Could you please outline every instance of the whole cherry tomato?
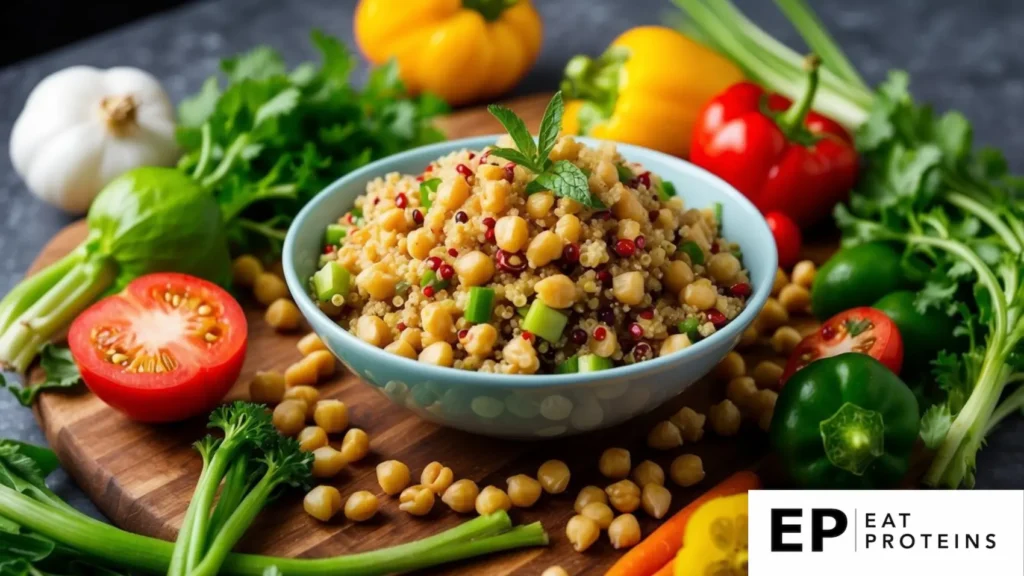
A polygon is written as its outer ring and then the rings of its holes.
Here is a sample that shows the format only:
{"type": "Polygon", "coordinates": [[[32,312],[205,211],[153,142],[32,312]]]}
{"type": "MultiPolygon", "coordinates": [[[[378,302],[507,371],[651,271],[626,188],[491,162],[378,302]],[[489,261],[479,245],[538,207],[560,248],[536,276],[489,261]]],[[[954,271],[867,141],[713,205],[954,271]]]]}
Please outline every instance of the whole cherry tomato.
{"type": "Polygon", "coordinates": [[[777,247],[778,263],[780,267],[788,268],[795,264],[798,260],[802,243],[802,236],[799,228],[787,215],[781,212],[769,212],[764,216],[771,230],[777,247]]]}

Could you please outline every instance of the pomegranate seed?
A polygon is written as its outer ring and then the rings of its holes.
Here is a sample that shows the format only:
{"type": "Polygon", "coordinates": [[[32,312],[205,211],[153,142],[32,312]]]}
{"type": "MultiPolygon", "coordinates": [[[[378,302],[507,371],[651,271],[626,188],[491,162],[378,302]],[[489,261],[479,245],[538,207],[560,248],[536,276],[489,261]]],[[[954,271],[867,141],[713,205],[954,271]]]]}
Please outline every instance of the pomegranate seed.
{"type": "Polygon", "coordinates": [[[463,211],[458,211],[455,215],[455,221],[459,223],[464,223],[468,222],[468,215],[463,211]]]}
{"type": "Polygon", "coordinates": [[[456,257],[459,255],[458,250],[454,248],[450,248],[449,250],[448,248],[448,254],[452,257],[456,257]]]}
{"type": "Polygon", "coordinates": [[[453,267],[449,264],[445,263],[440,266],[438,273],[442,280],[450,280],[454,276],[455,272],[453,267]]]}
{"type": "Polygon", "coordinates": [[[432,164],[428,164],[423,171],[428,173],[433,171],[433,166],[432,164]]]}
{"type": "Polygon", "coordinates": [[[471,152],[468,153],[468,158],[469,160],[473,160],[475,157],[476,156],[475,153],[471,152]]]}
{"type": "Polygon", "coordinates": [[[615,252],[620,256],[625,258],[631,256],[635,253],[636,247],[635,243],[631,240],[623,238],[617,241],[614,248],[615,252]]]}
{"type": "Polygon", "coordinates": [[[349,213],[346,215],[346,219],[349,224],[353,223],[354,219],[351,213],[349,213]]]}
{"type": "Polygon", "coordinates": [[[752,291],[751,286],[747,283],[737,283],[730,287],[729,290],[730,294],[735,297],[744,298],[749,297],[752,291]]]}
{"type": "Polygon", "coordinates": [[[587,341],[587,334],[583,329],[579,328],[574,328],[570,334],[572,342],[580,346],[584,345],[587,341]]]}
{"type": "Polygon", "coordinates": [[[710,248],[710,253],[715,254],[719,253],[719,247],[717,243],[712,243],[712,244],[710,248]]]}
{"type": "Polygon", "coordinates": [[[836,336],[836,332],[834,328],[830,325],[826,324],[821,327],[821,335],[823,339],[827,341],[830,340],[836,336]]]}
{"type": "Polygon", "coordinates": [[[653,210],[648,213],[649,220],[653,223],[659,218],[660,214],[661,213],[657,210],[653,210]]]}
{"type": "Polygon", "coordinates": [[[400,193],[396,196],[395,203],[396,207],[402,209],[406,208],[408,201],[407,197],[404,193],[400,193]]]}
{"type": "Polygon", "coordinates": [[[574,263],[578,262],[580,257],[579,245],[575,243],[571,243],[564,246],[562,254],[562,258],[569,262],[574,263]]]}
{"type": "Polygon", "coordinates": [[[514,182],[515,175],[514,171],[516,164],[512,162],[508,162],[503,168],[504,170],[505,180],[510,183],[514,182]]]}
{"type": "Polygon", "coordinates": [[[599,321],[610,326],[615,323],[615,315],[613,311],[609,309],[603,309],[598,313],[598,317],[599,321]]]}
{"type": "Polygon", "coordinates": [[[407,327],[405,323],[400,322],[396,325],[396,329],[400,332],[404,331],[407,327]]]}
{"type": "Polygon", "coordinates": [[[526,268],[527,263],[518,253],[512,253],[499,249],[495,255],[496,264],[500,270],[512,273],[522,273],[526,268]]]}
{"type": "Polygon", "coordinates": [[[442,263],[441,259],[435,256],[430,256],[432,257],[427,258],[426,263],[427,267],[432,270],[436,272],[442,263]]]}
{"type": "Polygon", "coordinates": [[[485,235],[485,239],[489,242],[494,242],[495,238],[495,232],[493,228],[490,228],[486,230],[485,235]]]}
{"type": "Polygon", "coordinates": [[[416,177],[416,181],[421,182],[425,181],[424,180],[424,176],[422,175],[420,175],[416,177]]]}
{"type": "Polygon", "coordinates": [[[485,217],[483,220],[483,224],[488,228],[494,228],[496,224],[496,220],[492,217],[485,217]]]}
{"type": "Polygon", "coordinates": [[[716,328],[720,328],[725,325],[728,321],[724,314],[716,309],[711,309],[706,312],[707,318],[716,328]]]}
{"type": "Polygon", "coordinates": [[[603,341],[607,336],[607,329],[602,326],[599,326],[594,329],[593,334],[594,339],[598,341],[603,341]]]}
{"type": "Polygon", "coordinates": [[[460,341],[465,339],[468,335],[468,329],[463,329],[458,331],[457,336],[460,341]]]}
{"type": "Polygon", "coordinates": [[[336,249],[334,245],[326,245],[324,248],[324,254],[328,254],[333,253],[336,249]]]}
{"type": "Polygon", "coordinates": [[[605,210],[599,211],[594,214],[594,218],[602,220],[609,220],[612,216],[610,211],[605,210]]]}
{"type": "Polygon", "coordinates": [[[464,164],[459,163],[456,167],[456,172],[468,179],[473,176],[473,172],[469,167],[464,164]]]}
{"type": "Polygon", "coordinates": [[[639,250],[644,250],[646,243],[645,236],[639,235],[641,236],[636,237],[634,241],[635,246],[639,250]]]}
{"type": "Polygon", "coordinates": [[[481,164],[485,163],[489,158],[491,151],[490,149],[486,149],[481,155],[479,162],[481,164]]]}
{"type": "Polygon", "coordinates": [[[652,350],[649,344],[644,342],[640,342],[634,347],[632,352],[633,356],[636,361],[642,361],[647,359],[652,356],[652,350]]]}
{"type": "Polygon", "coordinates": [[[652,309],[645,309],[639,313],[639,317],[649,320],[653,319],[654,315],[654,313],[652,309]]]}
{"type": "Polygon", "coordinates": [[[412,211],[412,217],[414,221],[417,225],[422,225],[424,221],[424,217],[421,211],[417,209],[412,211]]]}
{"type": "Polygon", "coordinates": [[[378,205],[380,201],[380,198],[374,198],[373,203],[374,206],[378,205]]]}
{"type": "Polygon", "coordinates": [[[433,286],[429,286],[424,287],[423,290],[423,295],[428,298],[430,298],[434,296],[435,291],[433,286]]]}
{"type": "Polygon", "coordinates": [[[521,335],[523,339],[528,341],[532,341],[533,337],[532,333],[528,331],[522,331],[521,335]]]}
{"type": "Polygon", "coordinates": [[[612,281],[612,277],[609,271],[605,270],[602,270],[597,273],[597,278],[602,284],[607,285],[612,281]]]}
{"type": "Polygon", "coordinates": [[[642,338],[644,334],[643,328],[637,323],[632,323],[629,327],[629,331],[632,336],[638,340],[642,338]]]}

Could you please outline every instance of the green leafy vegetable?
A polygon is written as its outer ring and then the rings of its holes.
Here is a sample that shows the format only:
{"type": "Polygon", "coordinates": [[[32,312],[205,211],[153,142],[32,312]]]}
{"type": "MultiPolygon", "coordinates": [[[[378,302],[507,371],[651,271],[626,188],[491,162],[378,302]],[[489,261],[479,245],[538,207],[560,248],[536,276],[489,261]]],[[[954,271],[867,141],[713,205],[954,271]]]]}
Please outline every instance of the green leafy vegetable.
{"type": "Polygon", "coordinates": [[[559,160],[548,169],[538,174],[536,178],[527,185],[526,190],[528,194],[545,190],[550,190],[555,196],[569,198],[591,208],[601,209],[605,206],[590,193],[587,179],[579,168],[567,160],[559,160]]]}
{"type": "Polygon", "coordinates": [[[15,384],[6,382],[4,376],[0,373],[0,387],[6,387],[24,407],[31,406],[40,392],[48,390],[57,390],[74,388],[81,383],[81,376],[68,348],[47,343],[40,349],[41,366],[45,375],[44,381],[34,385],[22,387],[15,384]]]}

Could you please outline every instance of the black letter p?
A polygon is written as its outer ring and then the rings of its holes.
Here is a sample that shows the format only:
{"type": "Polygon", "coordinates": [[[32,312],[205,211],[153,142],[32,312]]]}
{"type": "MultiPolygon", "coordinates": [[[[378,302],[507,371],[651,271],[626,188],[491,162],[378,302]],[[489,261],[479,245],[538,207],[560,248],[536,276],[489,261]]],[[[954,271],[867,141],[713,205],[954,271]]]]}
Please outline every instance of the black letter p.
{"type": "Polygon", "coordinates": [[[848,520],[846,515],[842,511],[835,509],[812,509],[812,552],[819,552],[823,551],[823,540],[826,538],[834,538],[839,536],[844,533],[848,525],[848,520]],[[828,530],[824,530],[824,519],[827,517],[832,518],[836,525],[828,530]]]}

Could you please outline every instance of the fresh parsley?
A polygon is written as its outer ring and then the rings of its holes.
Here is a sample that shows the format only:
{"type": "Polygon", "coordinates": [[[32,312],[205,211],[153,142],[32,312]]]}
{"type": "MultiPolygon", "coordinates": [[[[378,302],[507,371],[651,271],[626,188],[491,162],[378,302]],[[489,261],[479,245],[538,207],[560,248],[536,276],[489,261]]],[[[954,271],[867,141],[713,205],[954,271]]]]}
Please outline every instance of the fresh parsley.
{"type": "Polygon", "coordinates": [[[2,374],[0,374],[0,388],[7,388],[21,405],[28,407],[33,405],[39,393],[48,390],[66,390],[75,387],[81,383],[81,376],[68,348],[51,344],[45,344],[40,353],[41,366],[45,375],[44,380],[36,385],[22,386],[14,382],[8,382],[2,374]]]}
{"type": "Polygon", "coordinates": [[[516,149],[499,147],[490,149],[490,154],[513,162],[528,169],[536,174],[536,178],[526,186],[527,195],[542,191],[551,191],[555,196],[569,198],[593,209],[604,209],[604,205],[590,193],[587,177],[581,169],[571,162],[564,160],[552,161],[549,157],[560,132],[564,106],[561,92],[557,92],[548,104],[542,118],[536,143],[526,126],[525,122],[511,110],[501,105],[489,105],[488,110],[502,125],[515,143],[516,149]]]}

